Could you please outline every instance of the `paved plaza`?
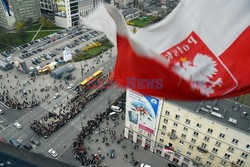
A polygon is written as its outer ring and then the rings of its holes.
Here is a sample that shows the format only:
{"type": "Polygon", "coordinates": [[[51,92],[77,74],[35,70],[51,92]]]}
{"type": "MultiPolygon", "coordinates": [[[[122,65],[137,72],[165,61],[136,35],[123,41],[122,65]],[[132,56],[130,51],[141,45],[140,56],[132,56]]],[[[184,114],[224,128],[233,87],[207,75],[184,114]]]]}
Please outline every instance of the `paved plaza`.
{"type": "MultiPolygon", "coordinates": [[[[116,126],[114,126],[114,121],[110,120],[105,120],[100,126],[100,130],[98,127],[95,131],[90,137],[90,141],[86,138],[84,142],[85,147],[91,147],[87,151],[89,158],[93,154],[100,154],[106,158],[102,161],[102,165],[106,165],[108,167],[133,167],[131,152],[132,153],[135,161],[139,161],[141,163],[147,164],[153,167],[164,167],[170,162],[156,154],[149,151],[140,146],[136,149],[134,149],[135,145],[131,140],[125,139],[119,144],[117,144],[117,139],[122,135],[123,137],[123,132],[125,124],[124,120],[121,119],[122,115],[121,113],[116,121],[116,126]],[[115,132],[117,137],[116,140],[113,137],[113,142],[111,142],[111,137],[109,134],[109,129],[113,129],[115,132]],[[115,157],[112,159],[106,154],[112,149],[116,150],[115,151],[115,157]],[[105,136],[109,139],[103,143],[102,141],[105,136]],[[124,154],[128,154],[128,159],[124,159],[124,154]],[[106,133],[106,135],[103,133],[103,129],[106,133]],[[110,143],[107,147],[106,143],[110,143]],[[108,131],[105,130],[108,129],[108,131]],[[124,147],[126,148],[121,148],[124,147]]],[[[75,159],[72,152],[71,146],[62,156],[60,156],[58,160],[68,163],[72,165],[81,166],[80,162],[75,159]]]]}

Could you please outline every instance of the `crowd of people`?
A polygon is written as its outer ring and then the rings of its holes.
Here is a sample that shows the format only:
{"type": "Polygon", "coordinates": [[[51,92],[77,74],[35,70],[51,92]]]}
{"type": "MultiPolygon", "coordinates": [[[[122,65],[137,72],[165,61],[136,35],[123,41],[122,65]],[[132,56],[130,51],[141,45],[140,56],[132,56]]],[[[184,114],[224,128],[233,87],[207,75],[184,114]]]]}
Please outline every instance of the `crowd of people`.
{"type": "Polygon", "coordinates": [[[70,120],[76,116],[77,114],[81,112],[86,104],[87,103],[94,98],[99,94],[105,90],[105,88],[112,84],[113,84],[113,80],[109,80],[101,87],[91,94],[84,94],[78,95],[70,100],[68,103],[60,105],[59,114],[54,112],[50,112],[41,119],[39,121],[37,120],[32,121],[30,126],[37,134],[45,137],[46,138],[53,133],[59,129],[63,126],[70,120]]]}
{"type": "MultiPolygon", "coordinates": [[[[110,138],[110,142],[113,143],[116,139],[117,144],[121,143],[121,142],[124,138],[122,134],[120,134],[120,136],[116,134],[116,131],[112,128],[101,129],[100,127],[100,123],[102,123],[105,119],[109,121],[109,116],[110,110],[108,109],[101,114],[97,114],[93,120],[88,120],[87,124],[77,136],[78,137],[74,140],[72,145],[74,157],[78,160],[80,161],[83,166],[92,166],[90,165],[97,167],[106,166],[104,163],[102,166],[101,162],[105,159],[105,156],[101,154],[93,154],[92,152],[91,156],[87,156],[87,151],[91,149],[83,143],[86,138],[89,142],[91,140],[90,136],[95,130],[99,129],[99,136],[101,132],[102,133],[106,136],[109,132],[110,138]]],[[[123,93],[116,101],[114,104],[122,99],[125,100],[126,93],[123,93]]],[[[106,144],[107,145],[109,145],[108,139],[107,137],[103,137],[102,142],[106,144]]],[[[116,126],[118,122],[114,121],[114,127],[116,126]]],[[[95,142],[98,142],[98,139],[96,139],[95,142]]],[[[99,146],[98,150],[102,149],[99,146]]],[[[124,118],[125,120],[125,117],[121,117],[124,118]]]]}
{"type": "Polygon", "coordinates": [[[4,104],[10,108],[15,109],[22,110],[20,109],[31,108],[37,106],[40,104],[40,101],[36,100],[37,99],[33,99],[30,101],[28,100],[26,96],[27,96],[27,93],[24,93],[22,96],[22,98],[25,98],[25,100],[21,102],[16,98],[16,97],[15,95],[12,99],[9,93],[9,90],[4,88],[7,86],[3,86],[0,88],[4,90],[2,91],[4,92],[0,93],[0,102],[4,103],[4,104]]]}
{"type": "MultiPolygon", "coordinates": [[[[8,107],[14,109],[22,110],[22,109],[35,107],[48,100],[52,89],[55,93],[59,91],[59,89],[63,89],[64,87],[62,83],[58,83],[60,84],[59,86],[53,85],[53,88],[50,84],[48,86],[42,87],[42,86],[41,82],[39,85],[39,89],[35,88],[33,89],[29,87],[34,84],[31,82],[36,82],[36,80],[35,79],[31,79],[31,81],[28,80],[24,82],[16,76],[14,75],[12,79],[12,75],[6,74],[5,76],[1,75],[7,83],[1,82],[0,83],[0,101],[8,107]],[[44,97],[40,96],[42,92],[45,96],[44,97]],[[14,78],[15,82],[12,81],[14,78]]],[[[54,80],[53,84],[57,82],[54,80]]],[[[45,80],[45,78],[42,79],[45,80]]],[[[58,81],[61,82],[63,81],[58,81]]]]}

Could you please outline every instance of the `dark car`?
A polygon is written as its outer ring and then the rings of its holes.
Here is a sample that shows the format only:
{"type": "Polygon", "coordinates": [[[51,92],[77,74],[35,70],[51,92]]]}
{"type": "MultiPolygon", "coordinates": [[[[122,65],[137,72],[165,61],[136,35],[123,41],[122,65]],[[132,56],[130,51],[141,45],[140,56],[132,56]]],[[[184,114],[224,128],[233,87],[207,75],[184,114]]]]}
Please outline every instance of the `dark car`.
{"type": "Polygon", "coordinates": [[[40,143],[37,139],[33,138],[32,138],[31,137],[30,142],[36,145],[37,146],[41,145],[40,144],[40,143]]]}
{"type": "Polygon", "coordinates": [[[37,65],[38,63],[34,60],[32,60],[32,64],[37,65]]]}
{"type": "Polygon", "coordinates": [[[9,139],[10,143],[16,147],[20,147],[21,144],[15,139],[10,139],[10,141],[9,139]]]}
{"type": "Polygon", "coordinates": [[[31,150],[32,148],[31,144],[29,143],[27,143],[23,145],[24,148],[28,150],[31,150]]]}
{"type": "Polygon", "coordinates": [[[179,167],[177,165],[170,163],[171,164],[167,164],[167,167],[179,167]]]}

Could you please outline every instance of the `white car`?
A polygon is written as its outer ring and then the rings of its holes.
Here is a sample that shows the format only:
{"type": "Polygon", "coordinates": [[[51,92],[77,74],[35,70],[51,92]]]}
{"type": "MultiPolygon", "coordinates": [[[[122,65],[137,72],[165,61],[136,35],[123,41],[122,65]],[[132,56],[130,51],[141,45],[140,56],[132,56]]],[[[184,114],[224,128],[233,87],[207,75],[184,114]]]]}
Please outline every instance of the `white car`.
{"type": "Polygon", "coordinates": [[[1,108],[0,110],[0,115],[3,114],[4,114],[4,112],[1,108]]]}
{"type": "Polygon", "coordinates": [[[56,99],[61,95],[58,93],[54,95],[53,98],[56,99]]]}
{"type": "Polygon", "coordinates": [[[58,154],[55,150],[51,149],[47,152],[53,157],[57,157],[58,155],[58,154]]]}
{"type": "Polygon", "coordinates": [[[18,122],[14,123],[14,125],[17,129],[21,129],[22,127],[23,126],[19,123],[18,122]]]}
{"type": "Polygon", "coordinates": [[[74,86],[74,84],[70,84],[67,88],[68,89],[72,89],[74,86]]]}
{"type": "Polygon", "coordinates": [[[151,167],[151,166],[143,163],[139,166],[142,167],[151,167]]]}

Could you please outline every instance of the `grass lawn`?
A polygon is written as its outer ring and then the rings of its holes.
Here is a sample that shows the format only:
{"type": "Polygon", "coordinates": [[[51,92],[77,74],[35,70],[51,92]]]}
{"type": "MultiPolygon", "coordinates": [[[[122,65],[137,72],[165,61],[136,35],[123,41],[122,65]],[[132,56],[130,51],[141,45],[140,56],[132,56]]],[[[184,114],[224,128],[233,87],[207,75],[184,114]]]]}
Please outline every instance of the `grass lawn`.
{"type": "Polygon", "coordinates": [[[35,24],[37,25],[33,25],[31,26],[26,28],[25,31],[36,31],[40,28],[40,24],[35,24]]]}
{"type": "Polygon", "coordinates": [[[47,31],[45,32],[39,32],[36,37],[35,39],[38,39],[49,35],[55,33],[59,31],[47,31]]]}
{"type": "Polygon", "coordinates": [[[113,46],[110,42],[106,44],[98,47],[92,48],[86,51],[84,51],[73,57],[73,60],[77,62],[78,61],[85,60],[95,57],[101,53],[103,52],[101,51],[105,51],[113,47],[113,46]]]}
{"type": "Polygon", "coordinates": [[[26,43],[30,42],[35,34],[35,32],[28,32],[30,33],[26,33],[26,37],[24,41],[22,41],[22,40],[18,34],[16,33],[11,33],[5,34],[0,36],[5,43],[14,47],[19,46],[26,43]]]}
{"type": "MultiPolygon", "coordinates": [[[[41,25],[39,24],[37,24],[26,28],[26,31],[35,31],[39,29],[41,25]]],[[[49,29],[43,26],[41,29],[42,30],[58,30],[65,29],[60,27],[54,26],[53,28],[49,29]]]]}
{"type": "Polygon", "coordinates": [[[140,18],[136,18],[130,21],[130,22],[134,23],[134,26],[142,28],[148,26],[150,23],[151,19],[150,18],[146,20],[143,20],[143,19],[139,17],[140,18]]]}
{"type": "Polygon", "coordinates": [[[10,50],[12,49],[8,47],[5,48],[4,46],[0,46],[0,53],[3,52],[10,50]]]}

